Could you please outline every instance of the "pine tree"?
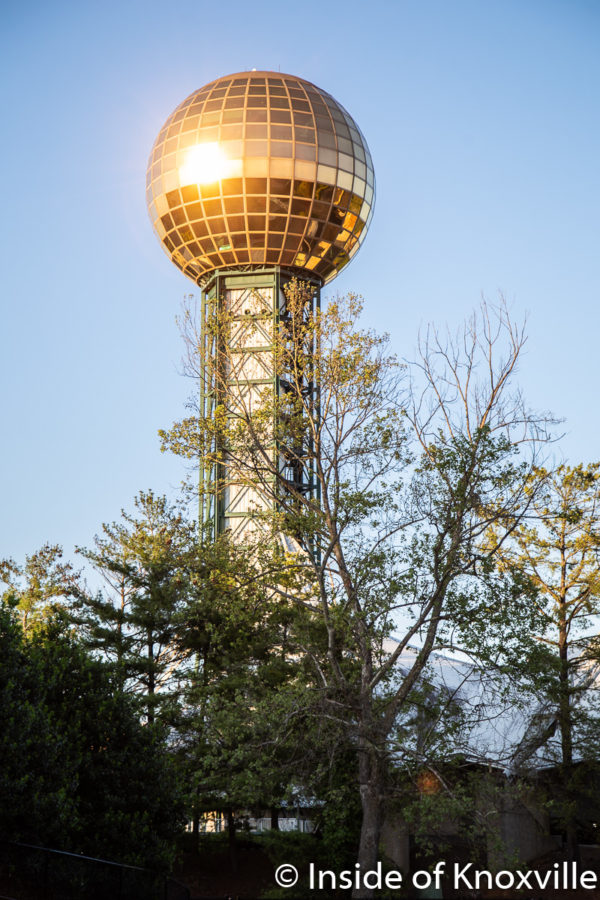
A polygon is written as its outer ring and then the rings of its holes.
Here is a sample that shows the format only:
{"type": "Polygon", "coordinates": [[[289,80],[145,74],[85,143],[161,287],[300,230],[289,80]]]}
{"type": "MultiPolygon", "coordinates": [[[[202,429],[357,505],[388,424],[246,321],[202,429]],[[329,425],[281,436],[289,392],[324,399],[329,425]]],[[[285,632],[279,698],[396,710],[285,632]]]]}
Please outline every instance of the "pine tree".
{"type": "Polygon", "coordinates": [[[89,645],[113,663],[118,679],[124,690],[139,695],[148,721],[152,722],[158,713],[166,713],[170,702],[177,694],[183,673],[180,669],[182,658],[175,636],[177,615],[185,599],[188,587],[186,576],[188,555],[195,553],[197,548],[194,525],[185,518],[179,508],[151,492],[141,492],[135,499],[135,514],[122,511],[122,521],[103,526],[101,535],[96,537],[93,549],[78,550],[104,579],[105,588],[96,594],[82,594],[76,619],[89,645]]]}
{"type": "Polygon", "coordinates": [[[598,668],[597,638],[590,630],[593,620],[600,612],[600,463],[589,465],[560,465],[553,470],[538,468],[531,475],[528,485],[532,500],[527,519],[520,523],[500,551],[501,565],[512,571],[519,571],[528,578],[538,593],[542,628],[536,636],[552,653],[552,674],[545,686],[546,710],[537,742],[531,742],[530,749],[544,755],[548,764],[558,764],[560,776],[553,807],[564,824],[570,858],[576,858],[577,848],[576,795],[582,789],[576,763],[597,761],[600,732],[600,708],[597,688],[598,668]]]}

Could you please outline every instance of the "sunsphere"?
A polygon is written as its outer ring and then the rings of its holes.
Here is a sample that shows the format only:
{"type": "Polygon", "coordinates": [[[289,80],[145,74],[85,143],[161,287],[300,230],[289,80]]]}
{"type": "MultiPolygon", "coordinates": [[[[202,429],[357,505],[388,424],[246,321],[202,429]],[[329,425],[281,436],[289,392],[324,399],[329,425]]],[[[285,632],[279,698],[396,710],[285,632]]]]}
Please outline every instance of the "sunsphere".
{"type": "Polygon", "coordinates": [[[374,168],[366,140],[352,117],[332,96],[304,79],[276,72],[252,71],[220,77],[186,98],[165,122],[151,151],[147,174],[147,203],[152,224],[169,258],[190,278],[202,286],[215,270],[254,270],[266,267],[281,267],[315,275],[323,282],[331,281],[359,248],[365,236],[373,211],[375,192],[374,168]]]}

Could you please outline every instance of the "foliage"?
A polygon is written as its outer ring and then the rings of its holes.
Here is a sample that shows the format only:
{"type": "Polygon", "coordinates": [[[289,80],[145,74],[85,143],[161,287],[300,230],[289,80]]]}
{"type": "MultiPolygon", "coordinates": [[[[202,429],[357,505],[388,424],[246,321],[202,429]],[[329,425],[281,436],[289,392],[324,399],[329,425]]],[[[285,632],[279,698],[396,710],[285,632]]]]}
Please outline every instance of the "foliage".
{"type": "Polygon", "coordinates": [[[63,551],[59,546],[46,543],[39,550],[27,557],[24,565],[20,566],[12,559],[0,560],[0,579],[6,586],[3,597],[17,609],[24,632],[27,636],[60,610],[68,610],[74,597],[78,595],[80,587],[80,574],[68,563],[62,562],[63,551]]]}
{"type": "Polygon", "coordinates": [[[499,553],[499,566],[528,580],[537,592],[538,623],[534,635],[547,657],[537,710],[531,721],[528,738],[518,750],[514,762],[520,767],[526,767],[532,759],[543,760],[546,765],[558,765],[562,777],[553,801],[553,810],[564,822],[571,854],[576,852],[576,795],[581,792],[581,760],[595,760],[600,736],[597,639],[589,633],[592,619],[600,613],[600,463],[585,466],[561,464],[552,471],[540,467],[532,472],[527,484],[532,500],[527,518],[519,523],[499,553]]]}
{"type": "Polygon", "coordinates": [[[177,783],[160,729],[141,726],[129,699],[116,690],[107,666],[90,658],[66,631],[60,619],[50,623],[26,640],[14,611],[6,602],[0,609],[0,718],[3,727],[0,732],[0,835],[7,840],[18,840],[167,870],[173,858],[175,836],[181,825],[177,783]]]}
{"type": "Polygon", "coordinates": [[[106,585],[105,593],[80,592],[76,622],[88,645],[112,663],[118,682],[124,690],[138,696],[149,722],[153,722],[157,714],[167,716],[177,693],[182,661],[175,640],[175,620],[186,596],[187,586],[185,575],[187,556],[196,552],[195,526],[186,519],[178,507],[151,492],[140,492],[135,499],[135,514],[122,511],[122,522],[102,526],[102,535],[96,537],[94,548],[79,551],[101,575],[106,585]]]}
{"type": "Polygon", "coordinates": [[[188,329],[189,352],[196,372],[216,399],[214,414],[188,417],[163,436],[163,446],[223,472],[220,486],[246,484],[266,501],[255,515],[257,540],[245,549],[249,555],[270,546],[273,559],[286,562],[284,581],[280,564],[265,565],[261,577],[266,592],[319,616],[321,639],[301,646],[319,712],[341,725],[358,758],[357,778],[363,811],[359,861],[367,869],[376,858],[391,733],[410,711],[436,649],[461,649],[484,666],[510,667],[526,649],[520,639],[531,627],[532,605],[520,590],[524,583],[494,569],[494,559],[507,534],[520,522],[533,498],[526,488],[539,443],[546,438],[547,417],[530,414],[511,382],[525,338],[503,309],[483,308],[455,338],[429,331],[421,345],[419,362],[407,370],[389,353],[386,337],[359,328],[360,298],[334,299],[324,311],[311,314],[310,285],[291,282],[274,339],[273,360],[280,391],[266,387],[259,395],[245,390],[244,357],[228,339],[238,325],[224,303],[207,325],[220,352],[214,357],[203,356],[204,343],[188,329]],[[281,534],[297,548],[281,559],[281,534]],[[400,629],[401,639],[391,643],[390,636],[400,629]],[[496,541],[487,541],[493,525],[496,541]]]}
{"type": "Polygon", "coordinates": [[[251,559],[225,535],[216,542],[199,546],[196,556],[190,557],[187,571],[189,594],[179,617],[177,630],[180,649],[190,662],[177,728],[179,757],[189,774],[192,807],[196,815],[202,810],[259,809],[276,807],[294,794],[290,778],[299,752],[290,737],[294,730],[294,708],[299,690],[303,690],[302,661],[297,643],[302,613],[295,606],[265,592],[256,559],[251,559]]]}

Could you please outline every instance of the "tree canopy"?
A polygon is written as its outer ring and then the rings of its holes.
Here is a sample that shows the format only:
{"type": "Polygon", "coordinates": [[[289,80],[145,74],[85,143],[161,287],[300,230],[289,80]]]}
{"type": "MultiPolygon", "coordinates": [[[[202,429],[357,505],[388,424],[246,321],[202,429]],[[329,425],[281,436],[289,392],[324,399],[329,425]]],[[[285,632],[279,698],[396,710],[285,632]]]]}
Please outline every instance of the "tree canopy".
{"type": "Polygon", "coordinates": [[[163,730],[142,725],[130,700],[118,690],[108,666],[91,658],[66,630],[63,620],[53,620],[27,638],[14,608],[5,602],[0,608],[0,783],[0,834],[4,840],[17,840],[167,870],[174,856],[174,840],[181,826],[182,804],[176,775],[168,754],[163,730]]]}
{"type": "Polygon", "coordinates": [[[519,657],[519,640],[528,633],[535,610],[521,589],[525,583],[494,567],[494,559],[505,538],[525,514],[533,499],[527,487],[540,443],[546,438],[548,419],[529,412],[512,381],[525,336],[502,309],[483,308],[456,337],[427,332],[417,364],[402,367],[389,350],[387,338],[359,328],[360,300],[353,296],[335,300],[324,310],[311,315],[307,285],[291,284],[274,342],[273,358],[280,390],[264,387],[259,396],[239,387],[240,352],[226,340],[233,325],[228,309],[216,310],[211,324],[221,349],[217,358],[199,357],[205,345],[188,330],[189,350],[207,390],[213,390],[217,405],[211,417],[191,416],[163,435],[164,446],[208,466],[221,463],[220,491],[230,483],[249,485],[269,502],[256,512],[255,553],[269,543],[274,563],[263,567],[262,583],[269,592],[318,616],[326,635],[325,647],[306,645],[301,650],[310,664],[322,714],[343,725],[357,755],[363,825],[358,860],[365,869],[375,864],[381,823],[383,787],[390,751],[390,737],[424,679],[432,652],[446,648],[459,649],[499,666],[519,657]],[[417,647],[410,665],[397,665],[410,647],[417,647]],[[316,491],[302,489],[313,478],[316,491]],[[489,542],[492,525],[498,539],[489,542]],[[303,479],[289,474],[302,469],[303,479]]]}

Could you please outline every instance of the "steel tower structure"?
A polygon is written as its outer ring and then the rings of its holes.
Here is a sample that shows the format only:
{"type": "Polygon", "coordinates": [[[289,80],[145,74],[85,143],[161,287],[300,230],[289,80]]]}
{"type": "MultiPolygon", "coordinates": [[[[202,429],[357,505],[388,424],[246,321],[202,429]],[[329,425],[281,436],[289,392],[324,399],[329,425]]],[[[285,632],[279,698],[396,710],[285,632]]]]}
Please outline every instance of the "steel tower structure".
{"type": "MultiPolygon", "coordinates": [[[[274,369],[275,336],[288,315],[285,290],[294,277],[304,282],[306,302],[314,310],[319,307],[321,285],[332,280],[359,249],[371,220],[375,196],[374,170],[367,143],[352,117],[333,97],[306,80],[280,73],[251,71],[221,77],[187,97],[167,119],[151,151],[147,174],[147,204],[154,230],[173,263],[202,288],[202,349],[206,373],[214,368],[219,343],[210,325],[220,310],[227,310],[231,324],[229,340],[240,364],[228,390],[250,398],[269,388],[279,397],[286,389],[285,381],[274,369]]],[[[229,528],[240,541],[254,526],[255,517],[270,501],[256,489],[236,481],[229,468],[226,451],[222,461],[201,470],[201,518],[218,534],[229,528]]],[[[280,471],[300,492],[315,495],[318,488],[311,468],[297,467],[274,447],[280,471]]],[[[207,373],[201,397],[202,414],[210,417],[218,400],[216,386],[207,373]]],[[[305,389],[317,396],[318,386],[307,382],[305,389]]]]}

